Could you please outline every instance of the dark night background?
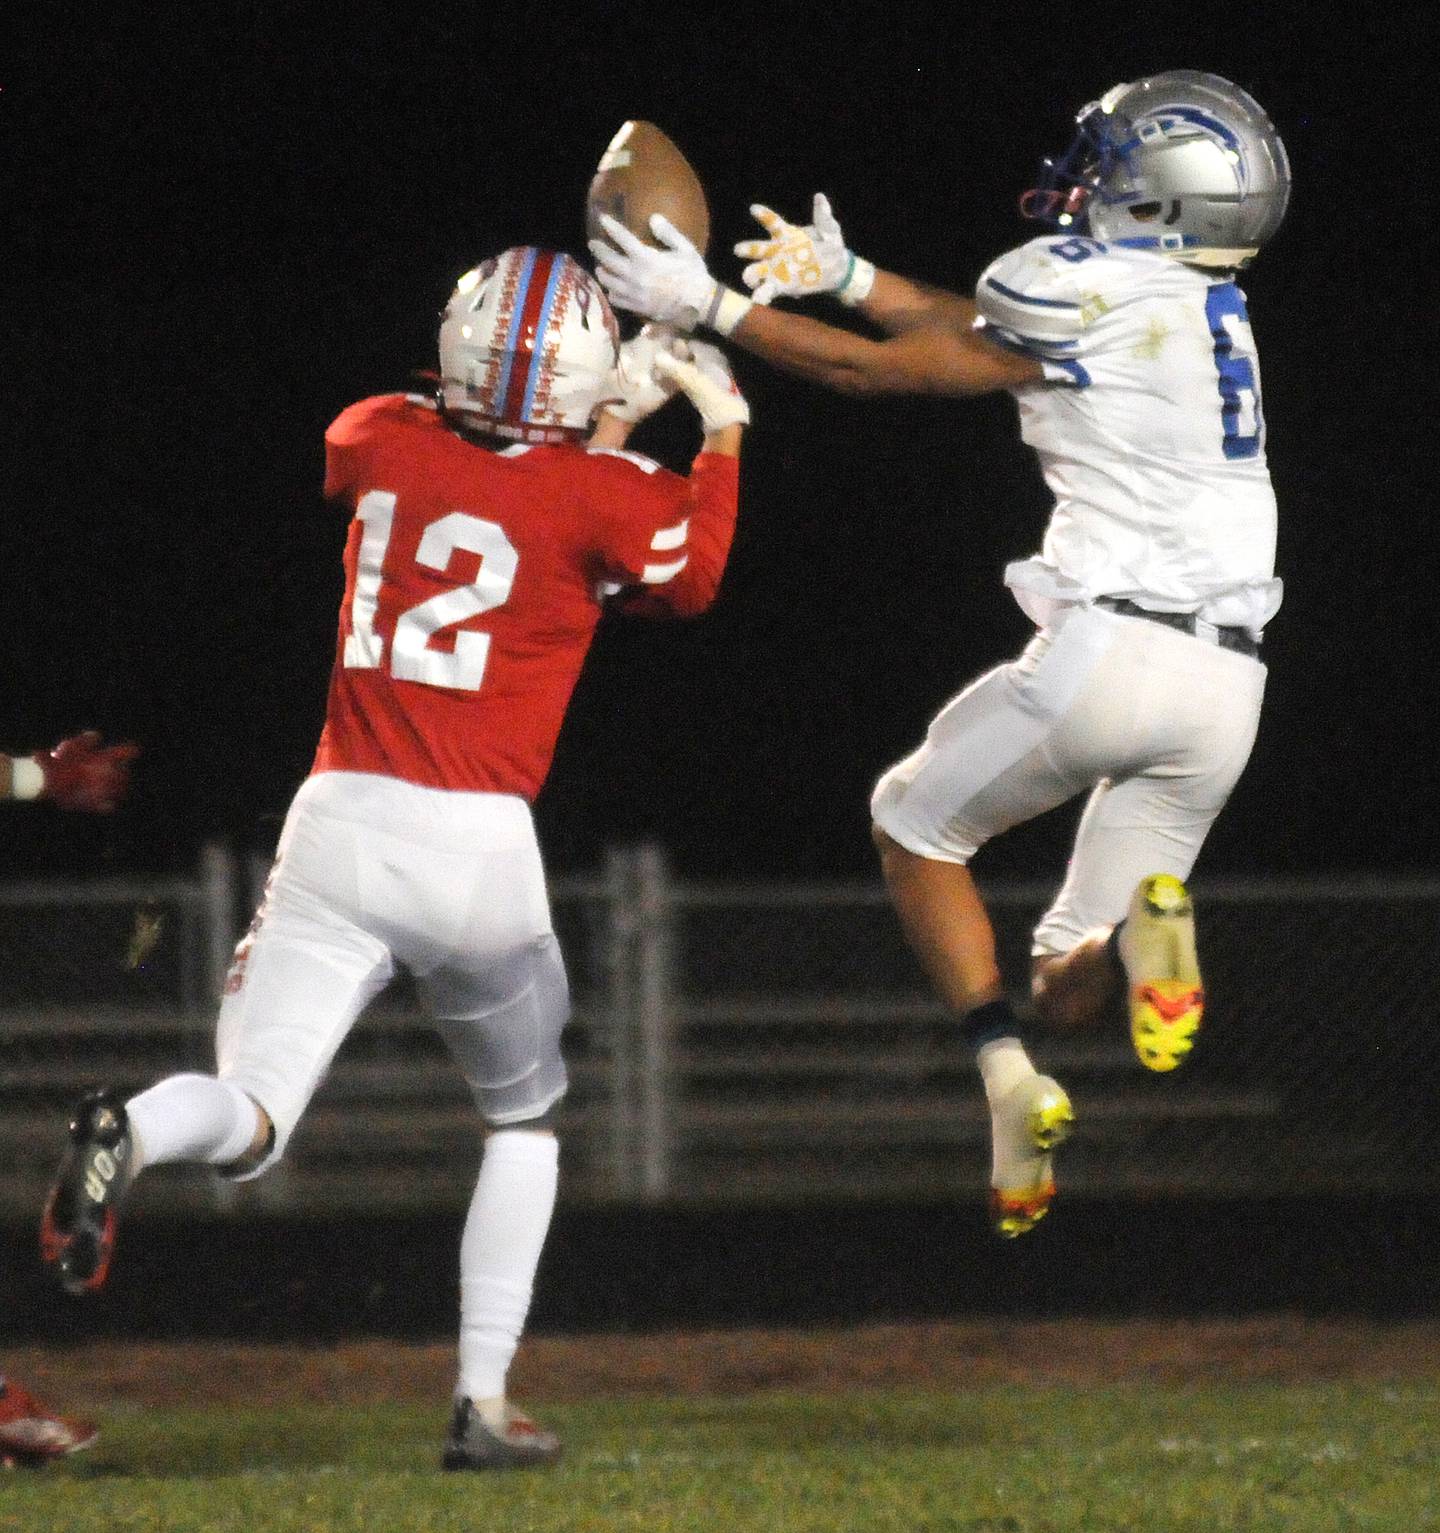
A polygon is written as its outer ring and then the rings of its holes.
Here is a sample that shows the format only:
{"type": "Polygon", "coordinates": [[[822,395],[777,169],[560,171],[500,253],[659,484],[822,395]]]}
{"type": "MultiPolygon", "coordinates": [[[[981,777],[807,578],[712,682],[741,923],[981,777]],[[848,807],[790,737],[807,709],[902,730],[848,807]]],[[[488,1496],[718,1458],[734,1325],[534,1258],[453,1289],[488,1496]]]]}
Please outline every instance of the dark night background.
{"type": "MultiPolygon", "coordinates": [[[[90,723],[146,747],[134,804],[108,826],[43,813],[5,816],[12,872],[187,866],[206,835],[263,844],[309,765],[332,651],[343,522],[318,499],[324,426],[351,399],[395,386],[432,356],[437,312],[462,269],[512,242],[580,246],[582,196],[598,155],[626,116],[654,119],[682,144],[708,187],[715,230],[711,266],[735,281],[752,199],[801,215],[815,189],[828,191],[852,245],[884,266],[967,290],[990,257],[1034,233],[1013,211],[1042,154],[1065,147],[1074,110],[1115,82],[1168,67],[1208,68],[1246,85],[1280,125],[1296,182],[1289,222],[1245,282],[1260,349],[1288,599],[1268,638],[1271,701],[1251,767],[1204,855],[1207,872],[1430,871],[1440,865],[1432,757],[1435,387],[1419,332],[1434,324],[1422,102],[1419,7],[1355,11],[1341,25],[1303,6],[865,6],[787,13],[611,7],[588,22],[539,9],[392,7],[233,6],[192,11],[52,6],[0,77],[5,193],[3,557],[6,668],[0,747],[28,750],[90,723]]],[[[1003,564],[1036,548],[1048,499],[1016,433],[1010,401],[855,403],[783,377],[742,355],[737,366],[755,412],[743,467],[742,527],[719,606],[693,628],[606,621],[579,689],[538,819],[552,869],[589,867],[610,840],[656,836],[685,872],[770,876],[868,873],[868,788],[963,680],[1018,650],[1028,627],[999,580],[1003,564]]],[[[1071,820],[1064,812],[992,846],[982,869],[1058,876],[1071,820]]],[[[635,441],[680,467],[698,438],[679,407],[635,441]]]]}

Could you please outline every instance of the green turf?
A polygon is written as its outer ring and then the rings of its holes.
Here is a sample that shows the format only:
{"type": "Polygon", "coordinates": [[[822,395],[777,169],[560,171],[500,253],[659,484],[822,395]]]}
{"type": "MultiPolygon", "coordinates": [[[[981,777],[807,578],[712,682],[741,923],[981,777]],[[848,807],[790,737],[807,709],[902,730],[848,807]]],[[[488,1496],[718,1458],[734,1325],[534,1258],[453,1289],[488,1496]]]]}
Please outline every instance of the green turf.
{"type": "Polygon", "coordinates": [[[773,1395],[703,1401],[647,1401],[554,1408],[542,1414],[567,1440],[567,1460],[555,1470],[503,1476],[443,1475],[436,1468],[443,1412],[412,1407],[141,1412],[108,1416],[101,1445],[68,1464],[0,1479],[0,1529],[39,1533],[221,1533],[445,1533],[478,1530],[642,1530],[646,1533],[850,1533],[953,1529],[968,1533],[1228,1533],[1320,1533],[1440,1528],[1440,1387],[1313,1384],[1305,1387],[1038,1389],[838,1396],[773,1395]]]}

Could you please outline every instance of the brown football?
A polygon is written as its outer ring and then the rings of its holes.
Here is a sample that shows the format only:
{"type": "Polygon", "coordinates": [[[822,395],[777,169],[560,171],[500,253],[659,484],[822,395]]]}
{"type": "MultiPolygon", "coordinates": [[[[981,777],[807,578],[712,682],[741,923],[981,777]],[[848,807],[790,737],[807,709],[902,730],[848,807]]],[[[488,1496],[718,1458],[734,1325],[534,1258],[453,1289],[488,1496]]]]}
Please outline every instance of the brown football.
{"type": "Polygon", "coordinates": [[[649,225],[651,214],[661,213],[703,253],[707,252],[711,220],[704,191],[697,174],[674,142],[653,123],[631,120],[623,124],[610,143],[600,161],[586,197],[585,216],[587,238],[605,238],[598,218],[607,213],[648,243],[655,244],[649,225]]]}

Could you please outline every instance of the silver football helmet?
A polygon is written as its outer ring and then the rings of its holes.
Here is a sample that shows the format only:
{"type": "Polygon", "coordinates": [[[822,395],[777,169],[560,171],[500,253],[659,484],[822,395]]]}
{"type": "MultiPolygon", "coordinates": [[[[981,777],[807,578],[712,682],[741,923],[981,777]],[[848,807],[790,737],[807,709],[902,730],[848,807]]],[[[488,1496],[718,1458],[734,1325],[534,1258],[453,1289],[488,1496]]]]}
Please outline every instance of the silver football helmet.
{"type": "Polygon", "coordinates": [[[622,394],[615,380],[619,342],[618,324],[603,291],[594,277],[567,254],[526,246],[511,248],[462,275],[447,305],[439,332],[441,398],[446,413],[481,432],[518,442],[549,443],[580,440],[587,434],[597,406],[622,394]]]}
{"type": "Polygon", "coordinates": [[[1291,178],[1287,155],[1278,132],[1259,104],[1246,91],[1217,75],[1177,69],[1116,86],[1077,115],[1077,136],[1064,157],[1046,161],[1043,185],[1022,198],[1022,213],[1065,228],[1085,228],[1096,238],[1130,248],[1149,249],[1186,263],[1231,269],[1245,266],[1279,227],[1287,207],[1291,178]]]}

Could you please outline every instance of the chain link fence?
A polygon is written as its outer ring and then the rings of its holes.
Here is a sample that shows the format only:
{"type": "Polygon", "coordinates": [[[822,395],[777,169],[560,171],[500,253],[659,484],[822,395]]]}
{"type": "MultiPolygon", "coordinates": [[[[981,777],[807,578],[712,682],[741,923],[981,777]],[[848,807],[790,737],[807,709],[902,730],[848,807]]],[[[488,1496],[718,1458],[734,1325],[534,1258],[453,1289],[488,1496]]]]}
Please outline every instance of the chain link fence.
{"type": "MultiPolygon", "coordinates": [[[[923,983],[878,883],[699,885],[672,879],[657,848],[616,849],[599,876],[552,881],[552,902],[574,989],[575,1017],[567,1039],[573,1086],[564,1111],[565,1197],[573,1203],[792,1201],[806,1198],[983,1197],[988,1173],[988,1116],[969,1052],[923,983]]],[[[1439,985],[1433,953],[1440,922],[1440,881],[1210,882],[1195,885],[1209,1006],[1196,1056],[1175,1076],[1151,1076],[1133,1059],[1120,1022],[1103,1035],[1036,1040],[1035,1059],[1070,1088],[1080,1122],[1058,1165],[1065,1195],[1169,1197],[1435,1192],[1429,1144],[1440,1086],[1439,985]]],[[[66,1109],[84,1087],[103,1081],[131,1091],[176,1068],[210,1068],[214,993],[265,872],[209,847],[192,878],[0,886],[0,1213],[32,1217],[63,1142],[66,1109]]],[[[201,1172],[166,1167],[139,1183],[135,1203],[156,1211],[215,1211],[258,1204],[285,1211],[463,1206],[472,1185],[481,1132],[465,1086],[401,980],[370,1010],[347,1042],[279,1170],[238,1191],[201,1172]]],[[[1041,886],[990,887],[1005,971],[1024,983],[1031,927],[1051,892],[1041,886]]]]}

